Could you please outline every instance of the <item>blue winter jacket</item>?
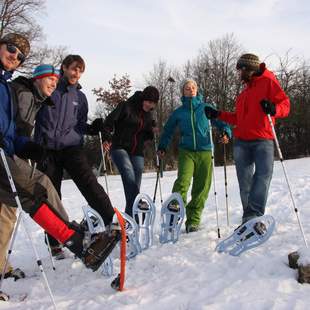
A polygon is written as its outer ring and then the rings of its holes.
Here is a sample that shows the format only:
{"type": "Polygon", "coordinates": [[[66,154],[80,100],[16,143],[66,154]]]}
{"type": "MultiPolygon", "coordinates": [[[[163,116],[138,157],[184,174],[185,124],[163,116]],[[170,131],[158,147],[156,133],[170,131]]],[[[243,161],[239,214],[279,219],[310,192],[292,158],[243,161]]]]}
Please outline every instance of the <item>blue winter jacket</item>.
{"type": "Polygon", "coordinates": [[[14,119],[15,113],[13,104],[11,98],[10,90],[7,81],[12,77],[12,73],[4,70],[0,68],[0,132],[3,136],[4,144],[3,148],[6,154],[10,156],[23,149],[25,143],[29,141],[29,138],[25,137],[20,137],[16,135],[16,128],[14,119]]]}
{"type": "MultiPolygon", "coordinates": [[[[180,132],[180,140],[179,147],[191,151],[200,151],[211,150],[212,148],[210,140],[210,134],[209,121],[205,115],[204,108],[209,104],[204,103],[201,96],[192,97],[181,97],[182,105],[172,113],[164,127],[164,130],[161,136],[158,148],[160,150],[166,150],[167,147],[171,140],[176,127],[178,127],[180,132]]],[[[215,120],[211,122],[211,126],[215,126],[222,132],[226,132],[231,138],[231,129],[226,123],[215,120]]]]}
{"type": "Polygon", "coordinates": [[[36,142],[52,150],[60,150],[72,146],[83,145],[83,136],[86,131],[86,126],[88,109],[88,105],[86,97],[83,92],[80,91],[80,85],[69,85],[65,78],[61,78],[56,89],[52,94],[51,98],[55,105],[53,107],[47,106],[42,107],[37,116],[36,120],[34,137],[36,142]]]}

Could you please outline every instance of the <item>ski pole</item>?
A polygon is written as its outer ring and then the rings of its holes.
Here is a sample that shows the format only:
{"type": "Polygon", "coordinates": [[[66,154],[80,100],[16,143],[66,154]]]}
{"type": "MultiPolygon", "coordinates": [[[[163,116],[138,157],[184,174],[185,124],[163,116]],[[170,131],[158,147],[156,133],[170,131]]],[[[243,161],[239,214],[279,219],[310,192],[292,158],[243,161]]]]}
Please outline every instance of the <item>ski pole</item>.
{"type": "Polygon", "coordinates": [[[105,158],[105,153],[103,147],[102,133],[99,130],[99,138],[101,150],[102,160],[102,164],[99,168],[100,168],[100,170],[98,169],[98,178],[100,174],[101,167],[103,166],[103,171],[105,179],[106,188],[108,196],[109,196],[108,182],[107,177],[107,172],[105,158]]]}
{"type": "MultiPolygon", "coordinates": [[[[48,280],[45,272],[43,268],[42,262],[35,247],[32,237],[27,227],[27,224],[23,217],[22,212],[23,212],[21,204],[11,173],[6,159],[5,154],[2,148],[0,148],[1,157],[3,162],[12,191],[20,214],[20,219],[18,219],[18,225],[21,219],[22,220],[24,225],[24,229],[30,241],[31,245],[36,257],[36,261],[40,271],[42,275],[50,296],[53,305],[56,310],[57,308],[48,280]]],[[[11,243],[10,248],[13,248],[13,243],[11,243]]],[[[12,241],[15,241],[16,233],[15,231],[14,240],[12,241]]]]}
{"type": "Polygon", "coordinates": [[[209,133],[211,145],[211,150],[212,164],[212,168],[213,182],[214,194],[216,210],[216,216],[217,226],[218,238],[221,238],[220,231],[219,223],[218,208],[218,203],[216,187],[215,167],[214,151],[214,147],[212,135],[212,127],[210,119],[209,121],[209,133]]]}
{"type": "Polygon", "coordinates": [[[284,162],[284,161],[280,147],[276,133],[270,114],[267,114],[268,119],[272,130],[275,141],[276,146],[277,150],[280,160],[283,170],[286,181],[289,191],[292,203],[292,208],[296,215],[300,230],[301,233],[306,247],[308,248],[307,240],[306,239],[301,221],[300,220],[298,211],[299,211],[295,203],[295,202],[291,188],[286,169],[284,162]]]}
{"type": "Polygon", "coordinates": [[[229,225],[229,213],[228,202],[228,198],[227,181],[227,175],[226,158],[226,146],[227,145],[223,144],[223,151],[224,167],[224,172],[225,188],[225,197],[226,209],[227,225],[228,227],[229,225]]]}
{"type": "Polygon", "coordinates": [[[8,264],[10,260],[10,257],[12,252],[13,244],[14,244],[17,233],[18,228],[20,224],[21,218],[21,212],[19,212],[18,215],[17,220],[14,227],[9,245],[8,253],[6,257],[4,265],[1,272],[0,286],[0,290],[1,292],[2,285],[8,264]]]}
{"type": "Polygon", "coordinates": [[[163,163],[161,159],[159,157],[157,153],[157,142],[156,135],[154,135],[154,146],[156,157],[156,165],[157,171],[155,187],[154,192],[153,199],[153,203],[155,203],[156,199],[157,189],[159,185],[159,187],[161,203],[163,202],[162,196],[162,192],[161,185],[160,177],[163,177],[163,163]]]}

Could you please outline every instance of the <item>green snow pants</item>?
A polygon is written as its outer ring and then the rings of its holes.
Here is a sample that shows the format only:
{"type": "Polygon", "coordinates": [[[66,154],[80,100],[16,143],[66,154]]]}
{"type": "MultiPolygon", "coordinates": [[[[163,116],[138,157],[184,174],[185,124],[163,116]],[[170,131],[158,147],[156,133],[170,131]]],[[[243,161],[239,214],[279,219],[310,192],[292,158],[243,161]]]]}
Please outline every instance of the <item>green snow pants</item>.
{"type": "Polygon", "coordinates": [[[200,224],[202,212],[204,207],[205,202],[207,199],[212,179],[212,156],[211,151],[197,151],[195,152],[182,149],[179,149],[178,168],[178,175],[173,187],[172,192],[177,192],[181,195],[186,207],[186,226],[197,226],[200,224]],[[191,195],[191,200],[187,205],[187,193],[192,179],[193,177],[193,181],[191,195]]]}

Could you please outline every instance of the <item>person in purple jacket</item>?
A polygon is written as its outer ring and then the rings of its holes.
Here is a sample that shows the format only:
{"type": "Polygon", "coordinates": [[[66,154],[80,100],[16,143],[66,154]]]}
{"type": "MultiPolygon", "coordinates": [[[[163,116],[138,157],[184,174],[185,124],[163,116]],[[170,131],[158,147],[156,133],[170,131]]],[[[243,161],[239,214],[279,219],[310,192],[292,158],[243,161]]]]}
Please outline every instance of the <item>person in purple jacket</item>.
{"type": "MultiPolygon", "coordinates": [[[[46,149],[46,155],[44,159],[38,163],[38,169],[45,173],[50,178],[60,197],[61,197],[61,186],[64,170],[69,174],[90,206],[98,212],[107,226],[110,223],[115,213],[108,196],[92,171],[83,148],[83,136],[86,134],[96,135],[99,131],[96,125],[87,125],[88,104],[86,96],[81,90],[79,80],[85,69],[85,63],[81,56],[77,55],[69,55],[63,60],[60,71],[61,76],[57,87],[51,97],[55,107],[46,106],[41,109],[37,116],[34,135],[35,141],[46,149]]],[[[63,258],[62,248],[56,240],[49,236],[49,241],[51,246],[52,254],[59,259],[63,258]]]]}

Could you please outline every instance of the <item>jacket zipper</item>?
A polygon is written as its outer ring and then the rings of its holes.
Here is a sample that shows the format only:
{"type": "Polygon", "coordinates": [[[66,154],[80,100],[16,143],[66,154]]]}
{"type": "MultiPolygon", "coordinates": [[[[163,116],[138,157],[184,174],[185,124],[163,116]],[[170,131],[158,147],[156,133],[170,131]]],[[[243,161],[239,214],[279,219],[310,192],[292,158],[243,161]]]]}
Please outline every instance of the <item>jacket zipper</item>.
{"type": "Polygon", "coordinates": [[[141,119],[139,119],[139,126],[137,131],[135,132],[134,137],[134,141],[133,146],[131,152],[132,156],[136,150],[137,144],[138,144],[137,140],[137,136],[139,132],[140,132],[143,127],[144,123],[143,117],[143,113],[141,110],[140,115],[141,119]]]}
{"type": "Polygon", "coordinates": [[[192,98],[190,102],[191,112],[191,122],[192,128],[193,140],[194,150],[196,150],[196,142],[195,127],[195,119],[192,103],[192,98]]]}

